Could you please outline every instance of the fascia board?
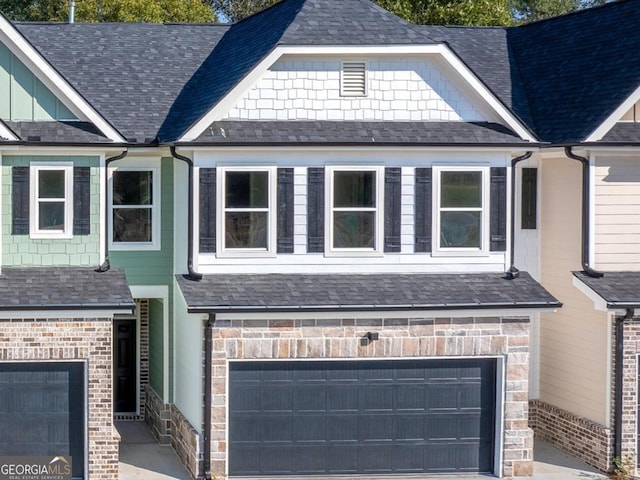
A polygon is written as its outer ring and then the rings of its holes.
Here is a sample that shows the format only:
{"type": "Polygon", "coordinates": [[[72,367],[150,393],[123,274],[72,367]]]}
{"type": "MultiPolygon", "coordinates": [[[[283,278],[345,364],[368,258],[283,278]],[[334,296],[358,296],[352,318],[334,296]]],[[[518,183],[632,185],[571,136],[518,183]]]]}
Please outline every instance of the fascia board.
{"type": "Polygon", "coordinates": [[[0,40],[50,89],[59,97],[64,98],[77,116],[78,112],[81,118],[92,123],[108,138],[114,142],[126,143],[126,141],[51,65],[4,16],[0,15],[0,40]]]}
{"type": "Polygon", "coordinates": [[[612,114],[589,135],[583,142],[596,142],[601,140],[626,113],[628,110],[640,100],[640,86],[612,113],[612,114]]]}
{"type": "Polygon", "coordinates": [[[518,119],[503,105],[473,73],[445,44],[435,45],[394,45],[372,46],[278,46],[273,50],[221,100],[193,125],[187,131],[183,136],[179,138],[178,143],[194,141],[214,122],[222,119],[244,93],[261,77],[263,73],[284,55],[356,55],[360,56],[373,55],[438,55],[442,57],[497,115],[524,140],[531,142],[538,142],[518,119]]]}
{"type": "Polygon", "coordinates": [[[595,310],[602,311],[606,312],[610,310],[606,301],[606,300],[599,295],[593,290],[585,284],[579,279],[573,275],[572,280],[573,286],[586,296],[593,301],[595,310]]]}

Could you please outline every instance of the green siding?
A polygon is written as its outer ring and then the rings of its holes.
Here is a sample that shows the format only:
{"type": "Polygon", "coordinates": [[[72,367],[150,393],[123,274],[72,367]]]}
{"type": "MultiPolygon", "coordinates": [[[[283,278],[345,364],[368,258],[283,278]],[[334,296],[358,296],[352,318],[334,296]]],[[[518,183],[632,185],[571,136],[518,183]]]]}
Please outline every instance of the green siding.
{"type": "Polygon", "coordinates": [[[0,92],[4,92],[0,97],[0,118],[13,121],[74,120],[78,118],[4,45],[0,44],[0,92]]]}
{"type": "Polygon", "coordinates": [[[2,160],[2,261],[4,266],[47,266],[51,265],[62,266],[85,266],[98,265],[100,248],[99,231],[101,223],[99,205],[100,158],[96,156],[5,156],[2,160]],[[11,230],[12,216],[12,166],[29,166],[32,161],[63,162],[72,161],[75,167],[91,167],[91,182],[90,235],[75,235],[70,239],[30,239],[28,235],[13,235],[11,230]]]}
{"type": "Polygon", "coordinates": [[[161,250],[134,250],[128,251],[122,250],[110,251],[109,255],[111,266],[125,269],[125,272],[130,285],[172,285],[173,262],[173,158],[163,158],[161,164],[161,195],[160,214],[161,230],[161,250]]]}
{"type": "Polygon", "coordinates": [[[155,299],[151,299],[149,303],[149,382],[152,388],[163,398],[164,392],[164,384],[163,380],[164,376],[163,359],[164,338],[163,325],[163,304],[161,300],[155,299]]]}

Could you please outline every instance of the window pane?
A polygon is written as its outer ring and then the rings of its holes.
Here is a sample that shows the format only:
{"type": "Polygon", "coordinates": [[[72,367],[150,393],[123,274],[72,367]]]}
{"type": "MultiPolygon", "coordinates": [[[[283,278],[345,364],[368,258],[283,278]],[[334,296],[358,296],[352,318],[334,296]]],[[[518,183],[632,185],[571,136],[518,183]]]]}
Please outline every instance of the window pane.
{"type": "Polygon", "coordinates": [[[116,171],[113,175],[113,205],[153,205],[152,191],[153,172],[149,171],[116,171]]]}
{"type": "Polygon", "coordinates": [[[268,208],[268,177],[269,173],[264,170],[259,172],[226,172],[225,199],[227,208],[268,208]]]}
{"type": "Polygon", "coordinates": [[[119,208],[113,208],[113,242],[152,242],[152,212],[151,208],[129,208],[125,209],[119,208]]]}
{"type": "Polygon", "coordinates": [[[334,212],[334,248],[375,248],[374,234],[375,230],[375,212],[334,212]]]}
{"type": "Polygon", "coordinates": [[[336,171],[334,174],[334,207],[375,207],[375,179],[376,172],[370,171],[361,172],[341,171],[336,171]]]}
{"type": "Polygon", "coordinates": [[[225,244],[226,248],[268,248],[267,237],[267,222],[268,214],[265,212],[228,212],[225,216],[225,224],[226,228],[225,235],[225,244]]]}
{"type": "Polygon", "coordinates": [[[60,199],[65,198],[65,172],[61,170],[38,170],[38,192],[39,198],[55,198],[60,199]]]}
{"type": "Polygon", "coordinates": [[[39,202],[39,219],[38,226],[39,230],[64,230],[65,223],[64,219],[65,209],[65,202],[39,202]]]}
{"type": "Polygon", "coordinates": [[[482,172],[441,172],[441,207],[447,208],[482,207],[482,172]]]}
{"type": "Polygon", "coordinates": [[[440,235],[441,247],[465,247],[480,248],[480,234],[481,212],[441,212],[441,233],[440,235]]]}

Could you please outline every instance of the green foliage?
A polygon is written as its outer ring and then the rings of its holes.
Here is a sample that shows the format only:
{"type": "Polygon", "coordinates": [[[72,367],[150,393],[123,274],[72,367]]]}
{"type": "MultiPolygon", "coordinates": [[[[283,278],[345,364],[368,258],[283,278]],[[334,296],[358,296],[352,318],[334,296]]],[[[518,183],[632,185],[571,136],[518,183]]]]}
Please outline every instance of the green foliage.
{"type": "Polygon", "coordinates": [[[631,480],[633,477],[634,466],[635,464],[633,456],[627,454],[624,458],[616,457],[613,459],[614,467],[611,478],[615,480],[631,480]]]}
{"type": "Polygon", "coordinates": [[[231,22],[235,21],[239,21],[278,2],[280,0],[209,0],[214,11],[222,21],[227,21],[231,22]]]}
{"type": "Polygon", "coordinates": [[[508,0],[375,0],[380,6],[413,23],[420,24],[449,25],[509,25],[512,19],[508,0]]]}
{"type": "Polygon", "coordinates": [[[516,22],[521,23],[535,21],[572,12],[580,9],[604,4],[611,0],[510,0],[513,15],[516,22]]]}
{"type": "MultiPolygon", "coordinates": [[[[210,6],[201,0],[76,0],[76,12],[75,19],[79,22],[147,22],[151,23],[172,22],[211,22],[214,18],[210,6]]],[[[10,20],[29,21],[68,21],[69,0],[0,0],[0,9],[10,20]]]]}

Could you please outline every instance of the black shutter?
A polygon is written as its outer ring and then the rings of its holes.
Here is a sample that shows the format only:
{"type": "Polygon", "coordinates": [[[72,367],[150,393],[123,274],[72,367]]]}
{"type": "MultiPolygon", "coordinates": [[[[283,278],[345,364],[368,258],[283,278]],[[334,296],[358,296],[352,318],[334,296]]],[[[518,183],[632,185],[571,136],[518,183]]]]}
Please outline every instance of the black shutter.
{"type": "Polygon", "coordinates": [[[199,251],[202,253],[216,253],[216,168],[200,168],[199,189],[199,251]]]}
{"type": "Polygon", "coordinates": [[[278,168],[277,193],[277,206],[278,210],[277,223],[277,253],[294,253],[294,168],[278,168]]]}
{"type": "Polygon", "coordinates": [[[415,253],[431,252],[432,236],[432,168],[416,168],[415,174],[415,253]]]}
{"type": "Polygon", "coordinates": [[[537,229],[537,168],[522,168],[522,179],[521,202],[521,229],[537,229]]]}
{"type": "Polygon", "coordinates": [[[307,249],[308,253],[323,253],[325,241],[324,234],[324,197],[325,193],[324,180],[324,168],[308,168],[308,183],[307,222],[308,230],[307,249]]]}
{"type": "Polygon", "coordinates": [[[502,167],[491,167],[490,200],[490,251],[506,251],[507,210],[506,207],[506,168],[502,167]]]}
{"type": "Polygon", "coordinates": [[[74,204],[73,235],[90,235],[90,229],[90,167],[75,167],[73,170],[73,198],[74,204]]]}
{"type": "Polygon", "coordinates": [[[30,187],[30,171],[29,167],[12,167],[12,234],[17,235],[22,235],[29,234],[29,223],[30,195],[29,191],[30,187]]]}
{"type": "Polygon", "coordinates": [[[395,167],[385,169],[385,184],[384,237],[384,252],[401,252],[401,168],[395,167]]]}

